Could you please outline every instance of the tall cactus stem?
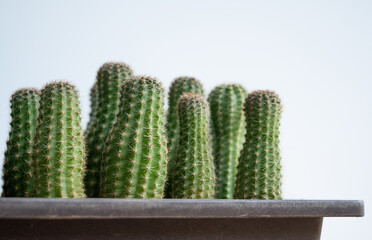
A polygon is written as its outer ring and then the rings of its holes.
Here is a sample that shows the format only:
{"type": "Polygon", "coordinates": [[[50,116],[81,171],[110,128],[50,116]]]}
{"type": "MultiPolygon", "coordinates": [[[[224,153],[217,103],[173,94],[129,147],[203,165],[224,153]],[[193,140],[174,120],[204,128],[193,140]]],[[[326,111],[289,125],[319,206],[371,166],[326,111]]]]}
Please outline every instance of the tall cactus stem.
{"type": "Polygon", "coordinates": [[[245,102],[245,112],[247,127],[246,139],[239,161],[237,179],[235,191],[235,198],[244,199],[281,199],[281,160],[279,150],[279,128],[282,109],[281,102],[277,94],[271,91],[256,91],[249,94],[245,102]]]}
{"type": "MultiPolygon", "coordinates": [[[[192,77],[179,77],[174,80],[171,85],[169,93],[169,105],[167,117],[167,129],[168,143],[169,155],[168,174],[167,179],[170,179],[172,174],[172,170],[174,166],[175,160],[177,153],[177,149],[179,138],[179,125],[178,114],[177,109],[179,100],[182,95],[188,93],[192,93],[202,95],[204,94],[203,88],[201,83],[196,79],[192,77]]],[[[168,180],[165,189],[165,197],[169,198],[171,197],[169,181],[168,180]]]]}
{"type": "Polygon", "coordinates": [[[203,96],[189,93],[182,96],[179,101],[178,108],[180,131],[179,142],[176,161],[174,167],[174,173],[170,181],[172,198],[206,199],[214,197],[215,177],[211,145],[210,141],[209,120],[210,116],[208,104],[203,96]]]}
{"type": "Polygon", "coordinates": [[[9,138],[7,142],[7,149],[5,153],[3,172],[3,191],[2,195],[5,197],[25,197],[29,196],[32,189],[32,162],[31,153],[33,141],[37,124],[37,120],[40,95],[38,89],[28,88],[17,90],[11,97],[11,129],[9,133],[9,138]]]}
{"type": "Polygon", "coordinates": [[[34,186],[33,197],[70,198],[81,198],[85,197],[83,180],[86,160],[85,148],[81,125],[80,109],[77,89],[67,82],[60,81],[47,84],[41,91],[40,108],[32,155],[34,170],[34,186]]]}
{"type": "Polygon", "coordinates": [[[167,142],[165,130],[164,95],[164,90],[159,82],[154,78],[143,76],[137,76],[131,78],[123,84],[121,91],[121,99],[117,121],[108,138],[103,153],[103,157],[101,175],[101,197],[118,198],[162,198],[164,189],[167,167],[167,142]]]}
{"type": "Polygon", "coordinates": [[[87,139],[87,150],[88,154],[87,169],[87,173],[85,179],[86,191],[88,197],[99,197],[100,171],[102,159],[102,152],[104,148],[105,142],[109,133],[112,129],[116,121],[117,114],[119,110],[120,94],[120,89],[123,83],[129,79],[133,72],[129,66],[123,63],[113,62],[108,62],[101,66],[97,74],[96,89],[97,87],[97,104],[96,119],[93,124],[92,130],[88,132],[87,139]]]}
{"type": "Polygon", "coordinates": [[[246,126],[243,108],[244,106],[244,101],[247,95],[246,90],[241,85],[233,84],[224,85],[217,86],[209,95],[208,100],[210,105],[213,139],[213,149],[217,180],[216,185],[216,197],[220,199],[232,199],[234,194],[238,161],[239,156],[244,143],[245,127],[246,126]]]}

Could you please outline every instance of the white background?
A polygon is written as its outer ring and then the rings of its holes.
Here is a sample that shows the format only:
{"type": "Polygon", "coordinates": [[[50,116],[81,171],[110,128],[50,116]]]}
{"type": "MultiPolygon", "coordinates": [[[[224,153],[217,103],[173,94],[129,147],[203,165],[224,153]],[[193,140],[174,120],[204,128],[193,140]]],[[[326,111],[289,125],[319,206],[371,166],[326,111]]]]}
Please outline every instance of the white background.
{"type": "Polygon", "coordinates": [[[250,91],[257,89],[272,89],[280,94],[284,107],[281,130],[281,144],[283,163],[283,191],[285,199],[364,199],[366,204],[366,216],[362,218],[347,218],[325,219],[323,230],[323,239],[372,239],[372,214],[369,207],[372,202],[372,161],[371,157],[372,115],[372,56],[372,2],[359,0],[300,1],[296,0],[268,1],[84,1],[9,1],[1,0],[0,8],[0,152],[4,152],[9,130],[10,115],[9,100],[12,93],[22,87],[41,87],[49,81],[62,79],[71,81],[79,88],[84,127],[87,123],[89,111],[89,90],[95,80],[96,71],[105,61],[124,61],[134,69],[135,73],[156,76],[167,89],[173,79],[181,75],[195,76],[202,81],[207,93],[217,84],[234,82],[243,84],[250,91]]]}

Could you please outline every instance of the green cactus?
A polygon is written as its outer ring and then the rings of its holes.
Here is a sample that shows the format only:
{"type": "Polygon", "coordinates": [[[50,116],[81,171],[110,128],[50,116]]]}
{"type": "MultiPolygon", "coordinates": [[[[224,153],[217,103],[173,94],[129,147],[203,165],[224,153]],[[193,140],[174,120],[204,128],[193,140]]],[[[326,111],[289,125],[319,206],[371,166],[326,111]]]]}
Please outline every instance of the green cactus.
{"type": "Polygon", "coordinates": [[[85,179],[86,191],[88,197],[99,197],[100,170],[101,166],[103,148],[109,132],[113,127],[116,121],[116,116],[119,110],[120,92],[121,85],[132,75],[132,71],[129,66],[123,63],[118,63],[110,62],[104,64],[99,70],[97,74],[97,79],[96,86],[98,90],[96,119],[93,124],[92,130],[87,133],[87,150],[88,154],[87,163],[87,171],[85,179]]]}
{"type": "Polygon", "coordinates": [[[164,91],[159,82],[155,79],[150,77],[137,76],[131,78],[123,84],[121,91],[121,97],[120,110],[117,117],[117,121],[109,135],[104,149],[101,172],[101,197],[118,198],[162,198],[165,182],[167,167],[167,142],[165,130],[164,115],[164,91]]]}
{"type": "Polygon", "coordinates": [[[91,111],[89,117],[89,121],[86,128],[85,133],[84,133],[87,137],[92,135],[91,131],[95,130],[94,129],[94,124],[97,118],[98,106],[98,92],[97,83],[95,83],[91,89],[90,94],[91,107],[90,105],[91,111]]]}
{"type": "Polygon", "coordinates": [[[85,148],[81,125],[80,109],[77,90],[67,82],[53,82],[45,86],[41,91],[41,95],[37,129],[35,135],[34,144],[32,150],[32,156],[34,172],[34,184],[33,197],[40,197],[85,198],[83,181],[85,166],[85,148]]]}
{"type": "MultiPolygon", "coordinates": [[[[203,95],[203,88],[201,83],[197,79],[190,77],[180,77],[175,79],[171,85],[169,95],[169,105],[167,117],[167,127],[168,145],[169,155],[168,174],[167,179],[170,179],[172,173],[171,169],[173,169],[177,151],[177,147],[179,139],[179,126],[178,115],[177,110],[178,102],[181,96],[186,93],[192,93],[196,94],[203,95]]],[[[165,197],[169,198],[171,197],[169,181],[167,181],[165,188],[165,197]]]]}
{"type": "Polygon", "coordinates": [[[281,161],[279,149],[279,128],[282,109],[281,102],[277,94],[271,91],[256,91],[249,94],[245,101],[244,107],[247,126],[247,132],[245,136],[245,142],[239,161],[235,193],[235,198],[242,199],[281,199],[281,161]]]}
{"type": "Polygon", "coordinates": [[[16,91],[11,98],[11,129],[9,134],[9,138],[7,142],[7,149],[5,153],[3,172],[3,178],[4,182],[3,187],[3,197],[28,197],[32,189],[32,181],[31,183],[32,170],[31,163],[32,165],[31,150],[37,124],[37,120],[40,96],[38,89],[25,89],[27,88],[16,91]]]}
{"type": "Polygon", "coordinates": [[[184,95],[180,98],[178,106],[180,132],[179,142],[176,161],[173,169],[174,173],[170,180],[172,198],[202,199],[214,197],[215,176],[213,159],[209,133],[209,120],[210,116],[208,104],[203,96],[189,93],[184,95]]]}
{"type": "Polygon", "coordinates": [[[245,99],[247,94],[246,90],[240,85],[233,84],[225,85],[225,84],[217,87],[211,92],[208,98],[209,105],[210,103],[213,139],[213,149],[217,180],[216,185],[216,197],[222,199],[232,199],[234,194],[238,160],[244,142],[245,128],[245,120],[243,108],[245,99]]]}

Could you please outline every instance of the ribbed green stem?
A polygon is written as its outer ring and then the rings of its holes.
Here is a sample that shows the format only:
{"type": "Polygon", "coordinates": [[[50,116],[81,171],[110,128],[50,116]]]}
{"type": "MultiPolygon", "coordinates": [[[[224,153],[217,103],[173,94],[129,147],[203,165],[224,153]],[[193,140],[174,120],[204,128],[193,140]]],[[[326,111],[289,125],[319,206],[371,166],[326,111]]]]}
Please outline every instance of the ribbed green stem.
{"type": "Polygon", "coordinates": [[[222,199],[232,199],[234,194],[238,161],[244,141],[245,129],[245,120],[243,107],[247,92],[242,86],[234,84],[230,84],[228,85],[221,85],[215,88],[210,94],[208,99],[211,110],[211,115],[213,139],[213,149],[217,180],[216,187],[216,197],[222,199]]]}
{"type": "MultiPolygon", "coordinates": [[[[171,170],[173,169],[177,153],[177,149],[179,138],[179,125],[178,114],[177,110],[178,102],[181,96],[186,93],[192,93],[196,94],[203,95],[203,88],[201,84],[197,79],[190,77],[179,77],[173,81],[170,88],[169,97],[169,105],[167,117],[167,128],[168,144],[169,154],[168,175],[167,179],[170,179],[173,172],[171,170]]],[[[165,197],[169,198],[171,197],[169,181],[167,181],[165,188],[165,197]]]]}
{"type": "Polygon", "coordinates": [[[248,95],[244,106],[247,125],[246,139],[239,161],[237,179],[235,191],[235,198],[244,199],[281,199],[281,169],[279,149],[279,128],[282,109],[280,99],[276,93],[269,91],[256,91],[248,95]]]}
{"type": "Polygon", "coordinates": [[[40,96],[39,95],[39,91],[35,89],[20,89],[13,94],[11,98],[11,129],[9,133],[9,138],[7,142],[7,149],[5,153],[3,172],[3,191],[2,195],[5,197],[25,197],[29,196],[32,189],[32,170],[31,166],[32,162],[31,154],[31,150],[37,124],[37,120],[40,96]]]}
{"type": "Polygon", "coordinates": [[[162,198],[165,182],[167,166],[167,144],[164,119],[165,115],[164,110],[164,91],[160,84],[156,79],[149,77],[132,77],[122,85],[120,109],[116,123],[107,140],[103,155],[101,183],[101,197],[128,198],[162,198]]]}
{"type": "Polygon", "coordinates": [[[116,117],[119,110],[120,92],[121,85],[132,75],[132,71],[129,66],[123,63],[114,63],[110,62],[103,65],[98,71],[97,78],[98,100],[97,98],[98,106],[96,120],[93,125],[93,130],[89,132],[87,137],[88,139],[88,154],[87,173],[85,179],[86,188],[88,197],[99,197],[99,189],[102,154],[105,142],[109,133],[112,129],[116,121],[116,117]]]}
{"type": "Polygon", "coordinates": [[[180,133],[179,142],[176,161],[174,167],[174,173],[170,181],[171,191],[172,197],[177,198],[190,198],[195,199],[214,198],[214,193],[215,177],[213,160],[209,132],[209,108],[203,96],[192,94],[185,94],[180,98],[178,106],[180,133]]]}
{"type": "Polygon", "coordinates": [[[32,153],[34,176],[35,181],[33,195],[35,197],[44,197],[81,198],[85,197],[83,180],[85,168],[85,148],[81,125],[80,108],[77,90],[67,82],[54,82],[45,86],[41,92],[40,108],[36,133],[32,153]]]}

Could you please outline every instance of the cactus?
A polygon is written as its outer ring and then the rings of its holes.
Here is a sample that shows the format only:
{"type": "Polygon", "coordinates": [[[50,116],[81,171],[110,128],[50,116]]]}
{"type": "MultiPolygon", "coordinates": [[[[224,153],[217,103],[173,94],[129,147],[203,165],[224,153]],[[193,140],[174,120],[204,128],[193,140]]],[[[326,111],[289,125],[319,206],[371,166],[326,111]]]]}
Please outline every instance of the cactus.
{"type": "MultiPolygon", "coordinates": [[[[177,110],[178,102],[181,96],[186,93],[191,93],[203,95],[203,88],[201,84],[197,79],[190,77],[180,77],[175,79],[171,85],[169,95],[169,105],[167,117],[167,127],[168,145],[169,155],[168,174],[167,179],[170,179],[172,173],[171,169],[173,169],[177,151],[177,147],[179,139],[179,128],[178,115],[177,110]]],[[[167,181],[165,188],[165,197],[169,198],[171,197],[169,181],[167,181]]]]}
{"type": "Polygon", "coordinates": [[[178,107],[180,132],[179,142],[176,161],[174,167],[172,177],[170,180],[171,192],[173,198],[188,198],[195,199],[214,198],[214,193],[215,177],[213,160],[209,132],[209,110],[208,105],[203,96],[189,93],[182,96],[179,101],[178,107]]]}
{"type": "Polygon", "coordinates": [[[34,144],[32,150],[32,156],[34,172],[34,184],[33,197],[52,197],[75,198],[81,198],[85,196],[84,191],[83,178],[85,167],[85,148],[81,125],[80,109],[77,90],[67,82],[53,82],[45,86],[41,92],[40,106],[38,119],[38,123],[35,135],[34,144]]]}
{"type": "Polygon", "coordinates": [[[244,107],[247,125],[246,129],[245,142],[239,160],[237,178],[234,197],[240,199],[281,199],[281,168],[279,148],[279,128],[282,109],[280,99],[276,93],[269,91],[256,91],[249,94],[245,101],[244,107]]]}
{"type": "Polygon", "coordinates": [[[216,197],[223,199],[232,199],[234,194],[238,160],[244,142],[245,128],[245,120],[243,108],[245,99],[247,94],[246,90],[240,85],[233,84],[225,85],[225,84],[217,87],[211,92],[208,98],[209,105],[210,103],[213,139],[213,152],[216,171],[217,182],[216,183],[216,197]]]}
{"type": "Polygon", "coordinates": [[[100,172],[102,157],[102,153],[107,136],[110,131],[113,127],[116,121],[116,116],[119,110],[120,94],[120,87],[132,74],[130,67],[123,63],[116,63],[110,62],[105,64],[98,70],[96,86],[98,90],[96,120],[94,123],[91,131],[87,132],[87,150],[88,154],[87,163],[87,171],[85,179],[86,191],[88,197],[98,197],[99,195],[100,172]]]}
{"type": "Polygon", "coordinates": [[[35,89],[20,89],[13,94],[11,98],[11,129],[9,134],[9,138],[7,142],[7,149],[5,153],[5,156],[3,172],[4,173],[3,178],[4,182],[3,187],[3,197],[28,197],[32,189],[31,179],[32,173],[31,163],[32,165],[31,150],[37,122],[39,104],[39,91],[35,89]]]}
{"type": "Polygon", "coordinates": [[[164,91],[159,82],[155,79],[150,77],[137,76],[131,78],[122,85],[121,94],[120,110],[117,117],[117,121],[109,135],[103,153],[100,194],[101,197],[118,198],[162,198],[165,182],[167,167],[167,142],[165,130],[164,115],[164,91]]]}
{"type": "Polygon", "coordinates": [[[97,118],[98,106],[98,92],[97,83],[95,83],[91,89],[90,94],[91,107],[90,105],[91,111],[89,117],[89,121],[86,128],[84,136],[90,136],[91,134],[91,130],[92,132],[94,128],[94,124],[97,118]]]}

